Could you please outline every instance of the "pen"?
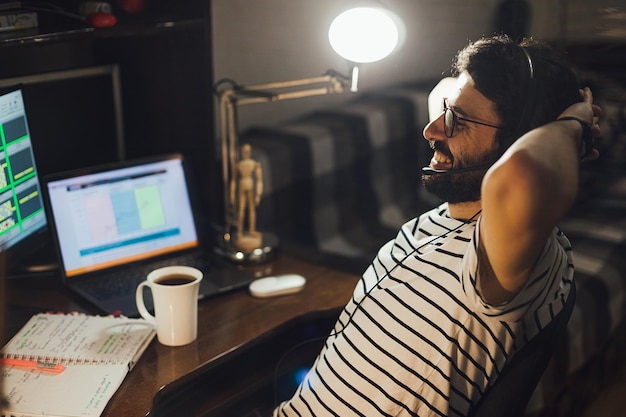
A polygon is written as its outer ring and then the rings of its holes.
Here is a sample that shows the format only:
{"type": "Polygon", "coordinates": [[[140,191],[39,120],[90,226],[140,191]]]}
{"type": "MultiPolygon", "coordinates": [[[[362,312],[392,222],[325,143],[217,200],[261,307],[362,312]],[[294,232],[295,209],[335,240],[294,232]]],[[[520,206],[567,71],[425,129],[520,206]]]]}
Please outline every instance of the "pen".
{"type": "Polygon", "coordinates": [[[5,358],[0,358],[0,364],[4,366],[13,366],[29,368],[44,372],[56,373],[60,373],[64,371],[64,366],[60,364],[50,362],[38,361],[25,360],[5,358]]]}

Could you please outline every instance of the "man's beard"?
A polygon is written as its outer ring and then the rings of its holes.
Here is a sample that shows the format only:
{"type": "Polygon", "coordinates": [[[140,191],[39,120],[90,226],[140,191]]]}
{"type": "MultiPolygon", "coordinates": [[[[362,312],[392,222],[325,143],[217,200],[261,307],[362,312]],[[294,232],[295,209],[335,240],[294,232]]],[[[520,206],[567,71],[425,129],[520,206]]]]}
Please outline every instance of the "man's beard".
{"type": "Polygon", "coordinates": [[[422,175],[422,183],[425,189],[442,200],[451,203],[473,202],[481,199],[481,188],[482,180],[488,168],[473,171],[457,173],[452,172],[443,174],[427,175],[422,175]]]}
{"type": "Polygon", "coordinates": [[[461,166],[455,168],[459,169],[464,168],[478,167],[487,165],[487,167],[469,171],[455,173],[453,169],[447,173],[428,175],[422,175],[422,183],[425,189],[442,200],[451,203],[475,202],[481,200],[481,191],[482,181],[489,167],[498,159],[499,155],[498,151],[493,151],[492,153],[485,155],[479,160],[469,161],[461,166]]]}

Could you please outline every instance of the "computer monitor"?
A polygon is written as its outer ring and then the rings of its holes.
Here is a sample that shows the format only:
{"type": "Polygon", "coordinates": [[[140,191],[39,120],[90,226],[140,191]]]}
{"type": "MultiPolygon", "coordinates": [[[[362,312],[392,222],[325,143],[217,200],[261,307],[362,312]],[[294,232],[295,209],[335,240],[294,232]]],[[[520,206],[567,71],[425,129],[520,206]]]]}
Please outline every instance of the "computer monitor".
{"type": "Polygon", "coordinates": [[[42,236],[47,232],[47,221],[30,131],[23,98],[22,89],[18,86],[0,89],[0,163],[1,167],[0,172],[0,249],[6,252],[6,259],[10,268],[17,262],[40,245],[45,240],[42,236]]]}
{"type": "MultiPolygon", "coordinates": [[[[101,65],[88,67],[17,76],[0,80],[0,89],[20,86],[25,107],[28,114],[28,125],[33,154],[37,162],[37,170],[40,179],[53,173],[118,161],[125,159],[124,130],[120,72],[118,65],[101,65]]],[[[25,274],[48,271],[57,267],[58,261],[48,228],[40,234],[34,232],[28,239],[28,244],[20,244],[24,251],[11,250],[7,258],[13,267],[9,274],[11,278],[25,274]]]]}

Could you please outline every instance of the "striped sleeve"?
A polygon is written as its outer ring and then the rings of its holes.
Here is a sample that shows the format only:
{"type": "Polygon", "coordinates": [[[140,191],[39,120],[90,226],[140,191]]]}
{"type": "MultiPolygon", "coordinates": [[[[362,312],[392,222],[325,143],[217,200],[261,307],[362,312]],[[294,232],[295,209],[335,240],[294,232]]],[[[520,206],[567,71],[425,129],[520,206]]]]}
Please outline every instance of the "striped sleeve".
{"type": "Polygon", "coordinates": [[[559,312],[568,296],[574,273],[571,245],[565,236],[557,228],[550,236],[530,277],[520,292],[511,300],[504,304],[496,306],[488,304],[480,297],[480,278],[478,274],[478,253],[480,221],[478,221],[474,233],[474,238],[463,261],[462,274],[463,287],[468,297],[470,305],[476,312],[495,319],[506,322],[517,322],[527,314],[545,307],[546,311],[551,311],[548,318],[540,319],[542,329],[559,312]]]}

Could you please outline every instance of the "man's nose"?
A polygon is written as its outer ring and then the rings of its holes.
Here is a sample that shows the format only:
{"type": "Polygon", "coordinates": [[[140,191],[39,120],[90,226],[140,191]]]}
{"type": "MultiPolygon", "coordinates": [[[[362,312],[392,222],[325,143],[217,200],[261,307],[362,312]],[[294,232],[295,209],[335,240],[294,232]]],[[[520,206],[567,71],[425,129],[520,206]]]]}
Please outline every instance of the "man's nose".
{"type": "Polygon", "coordinates": [[[443,139],[446,137],[445,135],[443,119],[443,111],[437,118],[431,121],[424,127],[423,132],[423,136],[425,140],[432,141],[438,139],[443,139]]]}

